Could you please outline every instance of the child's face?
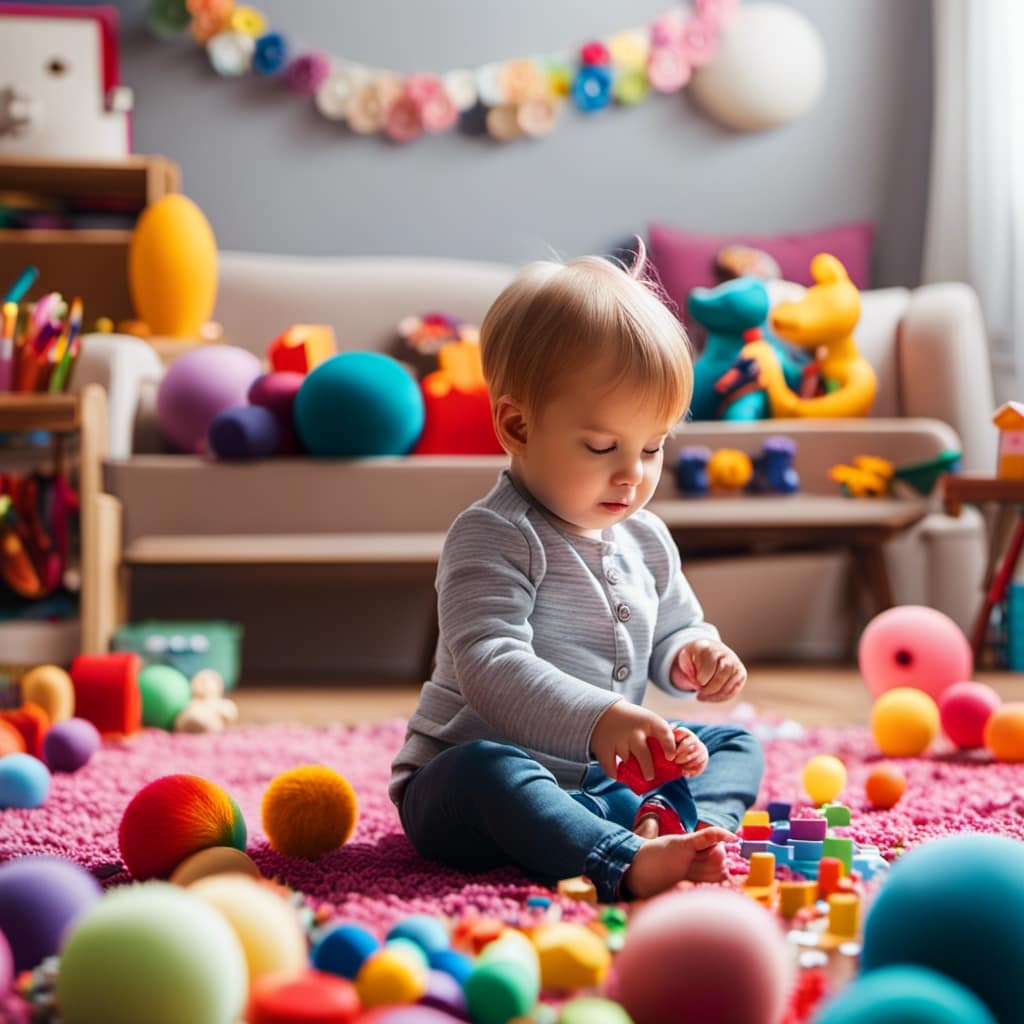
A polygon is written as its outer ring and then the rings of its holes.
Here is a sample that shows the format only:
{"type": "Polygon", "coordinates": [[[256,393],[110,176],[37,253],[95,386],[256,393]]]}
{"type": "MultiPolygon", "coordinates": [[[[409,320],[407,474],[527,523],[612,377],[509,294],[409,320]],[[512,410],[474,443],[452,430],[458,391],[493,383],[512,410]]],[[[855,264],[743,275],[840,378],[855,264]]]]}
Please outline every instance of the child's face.
{"type": "Polygon", "coordinates": [[[556,398],[549,401],[537,417],[528,419],[525,444],[515,459],[515,468],[532,494],[567,525],[586,536],[600,536],[601,531],[629,517],[649,501],[658,482],[663,464],[663,443],[672,424],[659,417],[642,391],[628,383],[601,394],[600,385],[609,379],[592,370],[573,375],[556,398]]]}

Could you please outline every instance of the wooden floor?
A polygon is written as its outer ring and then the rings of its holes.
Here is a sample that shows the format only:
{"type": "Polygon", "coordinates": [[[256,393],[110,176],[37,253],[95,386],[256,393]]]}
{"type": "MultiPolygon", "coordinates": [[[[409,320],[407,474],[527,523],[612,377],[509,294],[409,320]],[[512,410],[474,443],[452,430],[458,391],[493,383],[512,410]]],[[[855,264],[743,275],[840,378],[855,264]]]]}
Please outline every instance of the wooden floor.
{"type": "MultiPolygon", "coordinates": [[[[408,716],[415,707],[419,686],[409,683],[368,683],[310,686],[244,684],[230,694],[239,706],[241,723],[296,722],[323,724],[331,722],[359,723],[408,716]]],[[[749,681],[741,697],[762,712],[795,719],[805,725],[857,723],[867,721],[871,698],[856,668],[772,665],[749,668],[749,681]]],[[[982,672],[976,678],[990,684],[1007,700],[1024,701],[1024,673],[982,672]]],[[[680,714],[681,702],[652,689],[648,693],[648,705],[661,712],[680,714]]],[[[699,720],[706,707],[694,701],[686,706],[686,717],[699,720]]]]}

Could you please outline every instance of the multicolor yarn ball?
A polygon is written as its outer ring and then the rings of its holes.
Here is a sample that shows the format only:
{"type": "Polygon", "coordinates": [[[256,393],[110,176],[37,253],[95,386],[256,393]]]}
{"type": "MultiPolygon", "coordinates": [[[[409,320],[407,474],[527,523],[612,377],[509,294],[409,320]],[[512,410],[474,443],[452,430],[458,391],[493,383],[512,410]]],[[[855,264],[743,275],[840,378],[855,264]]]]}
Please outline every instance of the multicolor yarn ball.
{"type": "Polygon", "coordinates": [[[218,846],[229,846],[244,851],[247,837],[246,825],[238,805],[221,787],[198,776],[178,774],[161,777],[148,784],[133,797],[126,808],[119,827],[119,846],[123,862],[136,881],[168,877],[179,863],[198,850],[218,846]]]}
{"type": "Polygon", "coordinates": [[[307,765],[285,771],[273,779],[264,795],[261,807],[262,823],[272,849],[287,856],[312,859],[341,846],[352,836],[358,817],[357,797],[350,783],[337,772],[325,766],[307,765]]]}

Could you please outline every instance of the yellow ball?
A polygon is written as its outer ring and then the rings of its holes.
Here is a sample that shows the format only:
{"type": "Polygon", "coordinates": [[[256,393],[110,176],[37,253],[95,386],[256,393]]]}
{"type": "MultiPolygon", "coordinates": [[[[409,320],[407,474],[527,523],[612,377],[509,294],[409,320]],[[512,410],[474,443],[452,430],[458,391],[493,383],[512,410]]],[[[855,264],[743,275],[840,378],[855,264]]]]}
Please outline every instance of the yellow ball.
{"type": "Polygon", "coordinates": [[[805,765],[803,771],[803,785],[814,804],[823,804],[833,801],[845,787],[847,778],[846,768],[842,761],[831,755],[820,755],[810,759],[805,765]]]}
{"type": "Polygon", "coordinates": [[[335,771],[324,766],[306,765],[285,771],[272,780],[263,797],[261,811],[263,828],[273,849],[288,856],[310,859],[340,847],[352,836],[358,817],[358,807],[356,795],[350,783],[335,771]]]}
{"type": "Polygon", "coordinates": [[[715,451],[710,458],[708,464],[709,481],[713,488],[730,489],[742,489],[751,480],[753,473],[752,461],[745,452],[735,449],[723,448],[715,451]]]}
{"type": "Polygon", "coordinates": [[[882,693],[873,705],[870,720],[870,728],[882,754],[891,757],[914,757],[923,754],[938,734],[940,726],[940,714],[936,703],[932,697],[923,691],[910,687],[897,687],[882,693]]]}
{"type": "Polygon", "coordinates": [[[177,193],[167,195],[146,207],[136,224],[129,247],[128,272],[132,301],[137,317],[146,323],[153,334],[187,338],[198,338],[201,325],[212,316],[217,290],[217,249],[214,234],[202,210],[186,196],[177,193]]]}
{"type": "Polygon", "coordinates": [[[280,972],[290,974],[300,973],[308,964],[307,942],[297,910],[264,883],[245,874],[229,873],[201,878],[188,886],[188,891],[221,912],[237,935],[246,960],[250,985],[264,975],[280,972]]]}
{"type": "Polygon", "coordinates": [[[355,980],[355,985],[362,1004],[367,1008],[393,1004],[416,1003],[427,989],[428,970],[402,951],[386,947],[372,954],[361,966],[355,980]]]}

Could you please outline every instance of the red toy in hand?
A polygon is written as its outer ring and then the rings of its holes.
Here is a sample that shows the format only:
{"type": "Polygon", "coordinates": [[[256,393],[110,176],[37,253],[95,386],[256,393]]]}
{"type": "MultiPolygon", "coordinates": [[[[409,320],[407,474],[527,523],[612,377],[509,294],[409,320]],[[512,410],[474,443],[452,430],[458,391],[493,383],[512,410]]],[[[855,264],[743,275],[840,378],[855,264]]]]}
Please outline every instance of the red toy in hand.
{"type": "Polygon", "coordinates": [[[629,758],[620,762],[617,772],[617,781],[627,786],[639,795],[643,795],[682,775],[682,767],[665,757],[660,741],[653,737],[647,737],[647,744],[653,757],[654,775],[651,780],[644,779],[639,762],[632,753],[629,758]]]}

